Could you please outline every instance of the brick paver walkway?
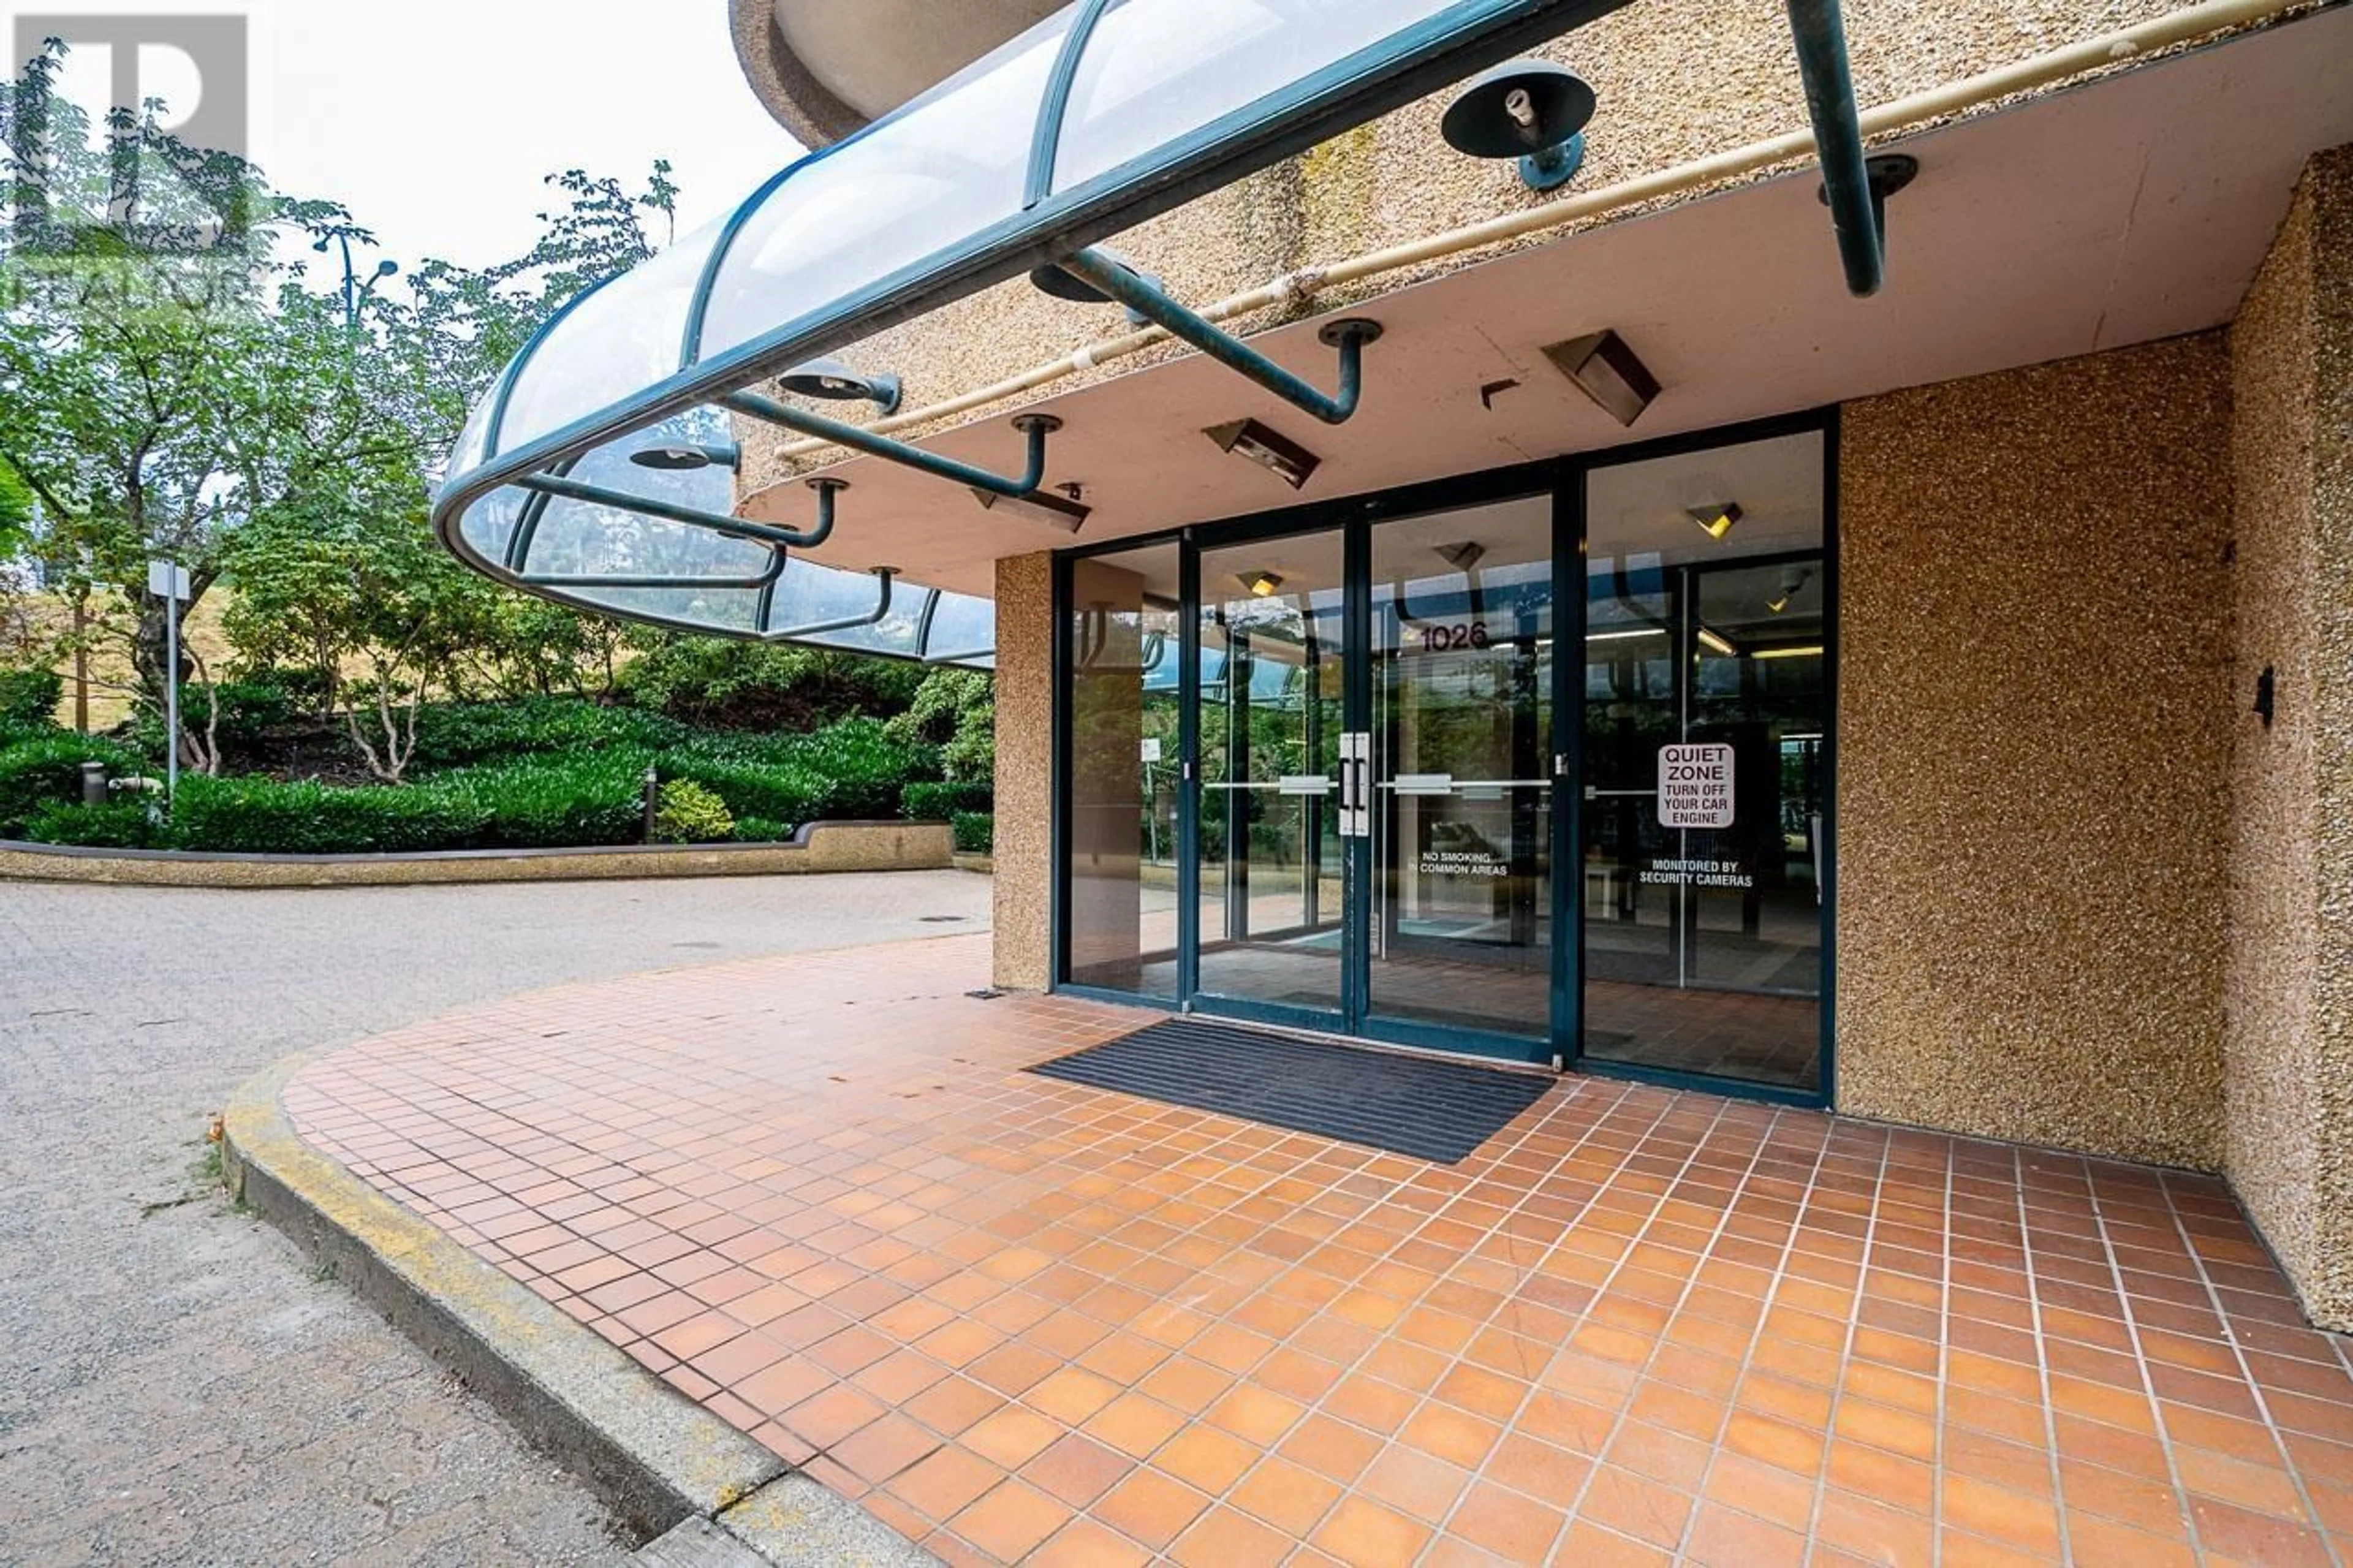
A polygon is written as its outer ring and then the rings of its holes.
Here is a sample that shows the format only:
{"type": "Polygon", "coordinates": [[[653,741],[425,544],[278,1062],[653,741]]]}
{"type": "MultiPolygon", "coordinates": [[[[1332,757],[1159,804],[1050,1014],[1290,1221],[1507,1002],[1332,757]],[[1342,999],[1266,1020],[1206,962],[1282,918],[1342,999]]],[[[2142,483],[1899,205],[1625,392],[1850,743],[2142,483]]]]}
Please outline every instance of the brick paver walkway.
{"type": "Polygon", "coordinates": [[[346,1048],[304,1073],[287,1098],[302,1132],[681,1388],[952,1561],[1196,1563],[2340,1563],[2353,1552],[2353,1375],[2344,1341],[2309,1330],[2224,1188],[2201,1178],[1588,1079],[1566,1079],[1467,1162],[1448,1167],[1042,1079],[1023,1067],[1136,1027],[1150,1015],[1055,997],[981,998],[986,942],[957,939],[652,974],[509,1000],[346,1048]]]}

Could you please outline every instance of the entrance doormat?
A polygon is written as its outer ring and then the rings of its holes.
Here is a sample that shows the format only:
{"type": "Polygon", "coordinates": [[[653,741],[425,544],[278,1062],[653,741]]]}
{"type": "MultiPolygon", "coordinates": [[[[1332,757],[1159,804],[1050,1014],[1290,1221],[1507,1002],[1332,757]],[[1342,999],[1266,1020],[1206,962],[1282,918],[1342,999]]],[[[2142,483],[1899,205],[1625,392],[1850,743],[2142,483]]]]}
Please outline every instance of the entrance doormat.
{"type": "Polygon", "coordinates": [[[1442,1163],[1463,1160],[1545,1094],[1551,1081],[1540,1075],[1493,1070],[1467,1064],[1315,1042],[1217,1022],[1175,1018],[1029,1069],[1039,1076],[1229,1116],[1442,1163]]]}

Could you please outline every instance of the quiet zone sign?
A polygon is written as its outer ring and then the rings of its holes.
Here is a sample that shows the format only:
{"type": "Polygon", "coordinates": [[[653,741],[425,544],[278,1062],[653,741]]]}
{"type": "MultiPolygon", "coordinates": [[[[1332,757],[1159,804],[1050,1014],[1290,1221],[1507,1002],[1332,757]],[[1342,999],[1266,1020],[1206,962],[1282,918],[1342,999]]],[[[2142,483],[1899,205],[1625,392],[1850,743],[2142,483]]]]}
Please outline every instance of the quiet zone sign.
{"type": "Polygon", "coordinates": [[[1658,810],[1661,826],[1674,829],[1704,829],[1728,827],[1734,824],[1734,748],[1728,743],[1670,744],[1660,749],[1658,773],[1658,810]]]}

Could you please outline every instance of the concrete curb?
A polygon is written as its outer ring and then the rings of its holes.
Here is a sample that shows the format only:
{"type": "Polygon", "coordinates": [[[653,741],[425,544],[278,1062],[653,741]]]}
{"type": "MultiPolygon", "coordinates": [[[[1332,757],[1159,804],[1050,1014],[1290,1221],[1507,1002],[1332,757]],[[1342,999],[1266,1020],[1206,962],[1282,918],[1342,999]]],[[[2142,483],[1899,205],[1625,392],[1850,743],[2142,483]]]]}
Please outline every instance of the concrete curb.
{"type": "Polygon", "coordinates": [[[561,1459],[646,1541],[691,1519],[707,1519],[770,1563],[808,1568],[895,1568],[937,1561],[860,1509],[786,1466],[767,1449],[654,1377],[619,1350],[471,1254],[431,1224],[402,1208],[301,1140],[281,1108],[282,1089],[317,1053],[282,1059],[239,1088],[224,1111],[224,1173],[231,1192],[273,1223],[436,1359],[450,1366],[531,1440],[561,1459]]]}
{"type": "Polygon", "coordinates": [[[955,864],[951,830],[944,823],[830,821],[804,824],[790,839],[779,843],[446,851],[407,855],[270,855],[104,849],[0,841],[0,879],[148,886],[260,889],[785,875],[950,868],[955,864]]]}

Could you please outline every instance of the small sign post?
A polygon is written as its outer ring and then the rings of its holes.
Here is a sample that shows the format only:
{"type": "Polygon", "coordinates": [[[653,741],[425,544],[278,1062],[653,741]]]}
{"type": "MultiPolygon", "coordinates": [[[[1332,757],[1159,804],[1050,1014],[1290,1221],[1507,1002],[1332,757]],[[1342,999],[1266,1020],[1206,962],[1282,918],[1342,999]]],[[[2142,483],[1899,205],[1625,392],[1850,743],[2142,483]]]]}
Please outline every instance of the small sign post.
{"type": "Polygon", "coordinates": [[[166,814],[175,805],[180,749],[179,686],[179,605],[188,599],[190,585],[187,571],[168,561],[159,560],[149,563],[148,593],[164,602],[167,651],[166,676],[166,814]]]}
{"type": "Polygon", "coordinates": [[[1725,743],[1668,744],[1660,750],[1658,767],[1658,810],[1661,826],[1672,829],[1713,829],[1731,826],[1734,822],[1735,747],[1725,743]]]}

